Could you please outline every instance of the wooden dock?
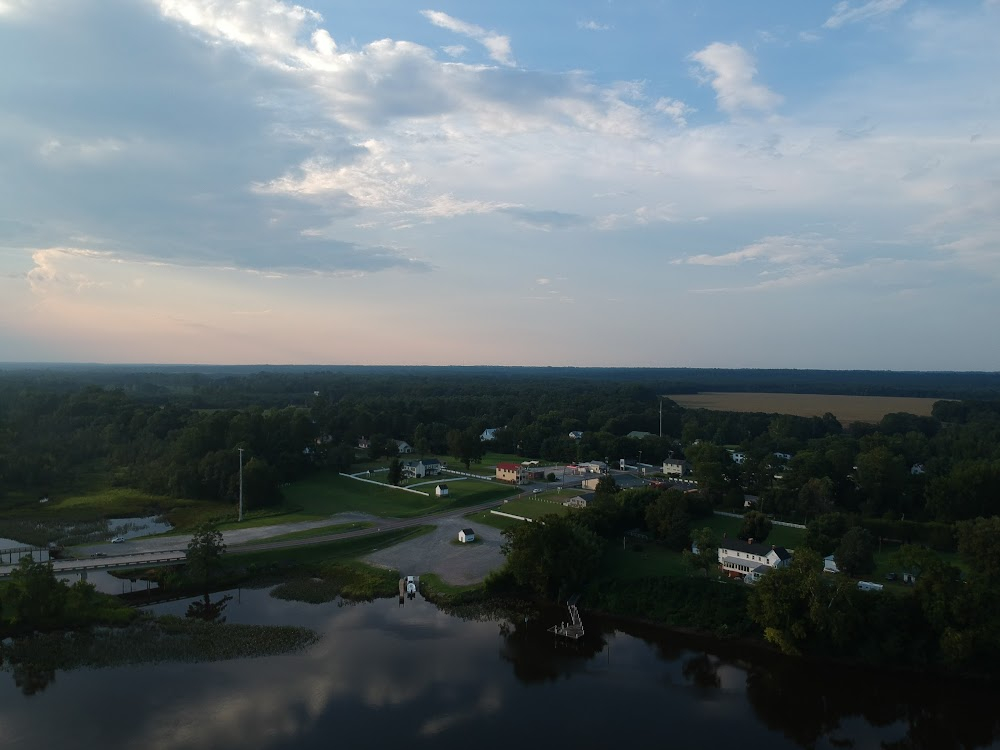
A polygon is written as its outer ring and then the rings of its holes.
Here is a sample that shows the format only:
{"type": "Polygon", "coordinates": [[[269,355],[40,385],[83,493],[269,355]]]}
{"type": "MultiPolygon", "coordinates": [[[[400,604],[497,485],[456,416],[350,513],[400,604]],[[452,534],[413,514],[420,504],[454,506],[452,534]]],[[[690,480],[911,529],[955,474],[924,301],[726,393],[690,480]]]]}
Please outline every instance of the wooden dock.
{"type": "Polygon", "coordinates": [[[567,603],[570,616],[570,622],[563,622],[558,625],[550,627],[548,631],[560,636],[576,640],[583,637],[585,631],[583,625],[579,612],[576,606],[578,595],[574,595],[567,603]]]}

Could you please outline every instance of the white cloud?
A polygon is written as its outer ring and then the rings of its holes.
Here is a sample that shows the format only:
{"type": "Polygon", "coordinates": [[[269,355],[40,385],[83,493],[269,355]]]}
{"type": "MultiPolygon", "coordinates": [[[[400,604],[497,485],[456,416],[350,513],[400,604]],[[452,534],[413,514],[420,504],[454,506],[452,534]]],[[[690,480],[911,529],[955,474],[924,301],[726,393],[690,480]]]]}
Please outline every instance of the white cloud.
{"type": "Polygon", "coordinates": [[[450,45],[442,47],[442,49],[445,53],[454,58],[458,58],[464,55],[468,52],[468,48],[463,45],[450,45]]]}
{"type": "Polygon", "coordinates": [[[719,255],[699,254],[673,262],[695,265],[712,266],[730,266],[752,261],[784,266],[821,265],[829,265],[837,262],[838,258],[831,248],[831,241],[826,238],[813,237],[771,236],[735,251],[719,255]]]}
{"type": "Polygon", "coordinates": [[[870,0],[859,5],[853,5],[846,0],[834,4],[833,13],[823,24],[824,28],[837,29],[847,24],[864,21],[891,13],[899,9],[905,4],[906,0],[870,0]]]}
{"type": "Polygon", "coordinates": [[[716,42],[689,56],[702,67],[715,91],[719,108],[732,114],[742,109],[770,110],[782,102],[782,97],[761,84],[754,81],[757,71],[753,58],[737,43],[729,44],[716,42]]]}
{"type": "Polygon", "coordinates": [[[687,115],[697,111],[680,100],[668,98],[660,98],[654,105],[654,110],[667,115],[678,125],[683,127],[687,125],[687,115]]]}
{"type": "Polygon", "coordinates": [[[606,31],[611,30],[612,26],[601,23],[591,19],[589,20],[581,20],[577,22],[577,27],[582,30],[595,31],[606,31]]]}
{"type": "Polygon", "coordinates": [[[480,26],[462,21],[440,11],[428,10],[422,10],[421,13],[433,24],[440,27],[468,37],[478,42],[486,48],[490,58],[503,65],[514,66],[510,44],[510,38],[492,31],[488,31],[480,26]]]}

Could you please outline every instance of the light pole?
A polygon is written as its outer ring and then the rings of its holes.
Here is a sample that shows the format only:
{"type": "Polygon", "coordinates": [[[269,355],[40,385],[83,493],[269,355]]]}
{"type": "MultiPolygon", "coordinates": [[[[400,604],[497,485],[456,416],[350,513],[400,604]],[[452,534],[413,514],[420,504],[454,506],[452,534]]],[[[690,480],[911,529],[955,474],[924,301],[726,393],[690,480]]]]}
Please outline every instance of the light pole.
{"type": "Polygon", "coordinates": [[[243,519],[243,456],[244,448],[240,447],[238,450],[240,458],[239,461],[239,512],[238,519],[241,523],[243,519]]]}

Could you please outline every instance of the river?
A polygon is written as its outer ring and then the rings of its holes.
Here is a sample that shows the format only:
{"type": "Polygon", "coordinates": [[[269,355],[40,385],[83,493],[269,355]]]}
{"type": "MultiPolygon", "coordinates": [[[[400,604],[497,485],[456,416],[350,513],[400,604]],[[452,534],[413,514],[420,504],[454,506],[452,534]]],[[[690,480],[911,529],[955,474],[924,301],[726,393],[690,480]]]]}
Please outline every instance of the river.
{"type": "MultiPolygon", "coordinates": [[[[557,610],[525,622],[474,621],[453,617],[419,598],[401,605],[394,599],[351,605],[312,605],[276,600],[262,590],[231,591],[224,613],[229,622],[305,625],[321,633],[321,640],[305,651],[276,657],[193,664],[167,664],[57,672],[54,680],[33,695],[22,694],[9,673],[0,673],[0,746],[6,750],[36,750],[41,747],[157,750],[386,748],[495,749],[652,747],[661,748],[842,748],[928,749],[999,747],[998,690],[975,686],[830,668],[748,651],[741,644],[716,642],[583,616],[588,633],[579,643],[562,642],[544,629],[566,615],[557,610]]],[[[184,615],[189,600],[158,605],[157,612],[184,615]]]]}

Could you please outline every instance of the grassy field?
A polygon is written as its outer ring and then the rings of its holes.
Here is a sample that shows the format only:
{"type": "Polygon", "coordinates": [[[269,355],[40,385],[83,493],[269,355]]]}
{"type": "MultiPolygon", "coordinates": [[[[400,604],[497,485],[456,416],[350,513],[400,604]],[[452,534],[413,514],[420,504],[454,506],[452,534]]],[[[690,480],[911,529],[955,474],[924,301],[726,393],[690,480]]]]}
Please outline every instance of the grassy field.
{"type": "MultiPolygon", "coordinates": [[[[711,528],[720,541],[724,532],[730,538],[737,538],[743,519],[714,515],[711,518],[697,519],[692,523],[692,529],[711,528]]],[[[765,543],[785,547],[793,550],[802,545],[805,539],[806,531],[802,529],[789,528],[775,525],[767,537],[765,543]]]]}
{"type": "Polygon", "coordinates": [[[355,480],[332,473],[321,473],[284,487],[287,504],[301,507],[301,512],[318,517],[327,517],[336,513],[354,511],[369,513],[380,517],[407,518],[450,509],[456,509],[503,498],[511,494],[511,488],[472,480],[448,483],[452,493],[446,498],[433,497],[434,484],[418,488],[426,493],[421,495],[355,480]]]}
{"type": "Polygon", "coordinates": [[[464,518],[474,524],[480,524],[490,526],[502,530],[509,528],[523,522],[515,519],[508,518],[494,514],[489,511],[481,511],[474,513],[465,515],[464,518]]]}
{"type": "Polygon", "coordinates": [[[273,564],[283,565],[296,564],[308,564],[352,561],[370,553],[422,536],[434,530],[435,526],[419,526],[410,528],[393,530],[374,535],[348,539],[324,544],[258,552],[240,552],[238,547],[229,550],[226,555],[227,564],[267,566],[273,564]]]}
{"type": "Polygon", "coordinates": [[[681,553],[650,542],[637,542],[629,540],[623,549],[622,544],[613,544],[606,550],[601,569],[602,574],[621,580],[631,580],[648,577],[669,576],[682,576],[691,575],[691,571],[685,564],[681,553]]]}
{"type": "Polygon", "coordinates": [[[889,413],[903,412],[923,416],[930,416],[933,404],[939,399],[921,398],[780,393],[708,393],[672,395],[666,397],[685,408],[701,408],[720,411],[774,413],[808,417],[821,416],[828,412],[834,414],[841,423],[863,422],[876,423],[889,413]]]}
{"type": "Polygon", "coordinates": [[[294,540],[311,538],[324,535],[341,533],[356,530],[369,528],[375,524],[368,522],[353,522],[347,523],[335,524],[283,534],[271,537],[267,537],[265,541],[269,542],[294,540]]]}
{"type": "Polygon", "coordinates": [[[503,512],[528,518],[538,518],[547,514],[564,515],[570,513],[572,509],[559,503],[540,500],[528,497],[523,497],[503,504],[498,510],[503,512]]]}

